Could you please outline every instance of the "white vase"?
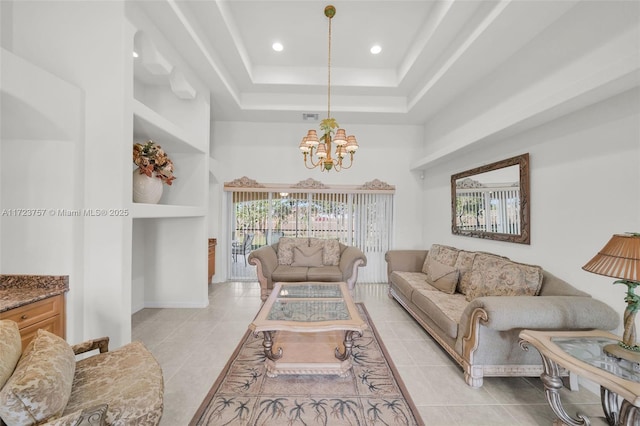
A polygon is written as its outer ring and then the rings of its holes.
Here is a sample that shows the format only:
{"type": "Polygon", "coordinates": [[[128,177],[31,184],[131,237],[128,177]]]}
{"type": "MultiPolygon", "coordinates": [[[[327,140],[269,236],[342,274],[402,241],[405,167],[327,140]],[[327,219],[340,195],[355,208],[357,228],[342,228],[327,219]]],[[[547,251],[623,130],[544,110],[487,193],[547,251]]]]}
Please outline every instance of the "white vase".
{"type": "Polygon", "coordinates": [[[139,203],[155,204],[159,202],[163,192],[163,184],[162,180],[156,177],[156,173],[154,171],[151,178],[143,173],[140,173],[140,169],[136,168],[133,172],[133,201],[139,203]]]}

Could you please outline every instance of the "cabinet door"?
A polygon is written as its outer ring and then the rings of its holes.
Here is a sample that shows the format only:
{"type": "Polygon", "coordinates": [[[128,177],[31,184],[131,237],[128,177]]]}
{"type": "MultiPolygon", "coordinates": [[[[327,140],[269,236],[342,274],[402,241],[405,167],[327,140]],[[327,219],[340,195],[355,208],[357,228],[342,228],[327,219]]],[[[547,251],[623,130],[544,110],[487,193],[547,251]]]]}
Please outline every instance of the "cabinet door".
{"type": "Polygon", "coordinates": [[[53,334],[63,337],[63,323],[61,314],[56,316],[48,318],[40,322],[34,324],[30,326],[20,329],[20,332],[22,344],[22,349],[24,350],[31,340],[35,338],[38,329],[43,329],[53,334]]]}

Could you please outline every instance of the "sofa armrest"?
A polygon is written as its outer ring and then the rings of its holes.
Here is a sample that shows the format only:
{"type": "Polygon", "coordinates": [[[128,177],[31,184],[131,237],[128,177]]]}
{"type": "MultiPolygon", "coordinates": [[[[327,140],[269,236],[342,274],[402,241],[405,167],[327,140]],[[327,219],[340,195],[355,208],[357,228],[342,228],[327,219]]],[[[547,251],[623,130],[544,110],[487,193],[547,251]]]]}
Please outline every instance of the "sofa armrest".
{"type": "Polygon", "coordinates": [[[347,246],[343,251],[340,258],[339,264],[339,268],[343,274],[343,278],[346,282],[350,278],[353,273],[354,264],[358,261],[358,266],[365,266],[367,262],[367,259],[363,252],[357,247],[353,246],[347,246]]]}
{"type": "Polygon", "coordinates": [[[94,339],[83,342],[72,346],[72,351],[73,349],[75,355],[77,355],[98,349],[100,353],[108,352],[109,337],[102,337],[100,338],[94,339]]]}
{"type": "Polygon", "coordinates": [[[514,329],[593,329],[613,330],[619,325],[619,317],[615,310],[604,303],[590,297],[574,296],[487,296],[475,299],[469,303],[462,315],[460,322],[462,335],[467,336],[472,323],[473,312],[479,309],[487,313],[481,321],[482,325],[494,330],[503,331],[514,329]]]}
{"type": "Polygon", "coordinates": [[[421,272],[425,260],[428,252],[428,250],[389,250],[385,255],[385,259],[387,263],[387,271],[388,277],[394,271],[417,272],[421,272]]]}
{"type": "Polygon", "coordinates": [[[272,274],[278,265],[278,259],[276,250],[271,244],[252,251],[248,257],[248,264],[256,266],[257,279],[260,283],[261,291],[261,299],[265,301],[273,287],[272,274]]]}

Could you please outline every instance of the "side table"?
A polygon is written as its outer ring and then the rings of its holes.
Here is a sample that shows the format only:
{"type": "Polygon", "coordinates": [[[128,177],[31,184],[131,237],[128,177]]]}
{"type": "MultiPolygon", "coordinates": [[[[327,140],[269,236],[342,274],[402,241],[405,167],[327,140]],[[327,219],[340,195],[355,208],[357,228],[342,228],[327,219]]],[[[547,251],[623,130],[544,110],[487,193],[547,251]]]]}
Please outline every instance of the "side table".
{"type": "Polygon", "coordinates": [[[601,330],[579,331],[543,331],[523,330],[520,334],[522,348],[528,351],[528,345],[534,346],[542,356],[543,370],[541,377],[545,390],[546,397],[552,409],[560,421],[569,426],[590,425],[589,418],[579,414],[574,418],[568,415],[562,405],[559,392],[563,385],[560,375],[561,367],[600,385],[601,400],[605,416],[610,425],[640,425],[640,365],[616,358],[604,353],[603,349],[606,345],[620,341],[617,336],[601,330]]]}

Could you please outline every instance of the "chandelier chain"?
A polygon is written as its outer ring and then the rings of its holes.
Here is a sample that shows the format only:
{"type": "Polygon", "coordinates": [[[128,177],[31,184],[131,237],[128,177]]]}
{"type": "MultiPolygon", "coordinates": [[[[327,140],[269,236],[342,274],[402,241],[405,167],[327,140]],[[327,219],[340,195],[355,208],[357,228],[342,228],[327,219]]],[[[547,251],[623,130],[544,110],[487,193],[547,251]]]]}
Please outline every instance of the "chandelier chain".
{"type": "Polygon", "coordinates": [[[328,85],[327,118],[331,117],[330,113],[331,95],[331,35],[332,21],[332,17],[329,17],[328,41],[328,85]]]}

